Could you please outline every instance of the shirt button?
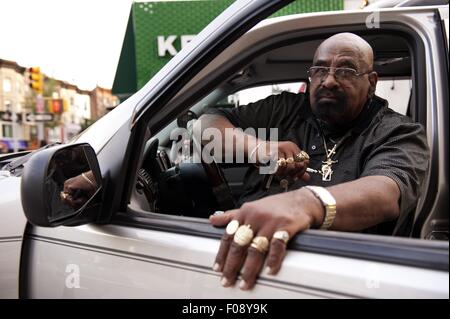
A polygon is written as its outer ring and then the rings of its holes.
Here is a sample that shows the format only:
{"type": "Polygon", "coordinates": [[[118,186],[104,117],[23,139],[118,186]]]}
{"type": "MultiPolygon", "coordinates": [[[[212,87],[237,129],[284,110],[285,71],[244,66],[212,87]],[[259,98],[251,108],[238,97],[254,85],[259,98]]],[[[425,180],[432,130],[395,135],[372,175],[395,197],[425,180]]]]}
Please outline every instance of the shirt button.
{"type": "Polygon", "coordinates": [[[314,146],[313,144],[311,147],[312,150],[315,150],[316,148],[315,144],[314,146]]]}

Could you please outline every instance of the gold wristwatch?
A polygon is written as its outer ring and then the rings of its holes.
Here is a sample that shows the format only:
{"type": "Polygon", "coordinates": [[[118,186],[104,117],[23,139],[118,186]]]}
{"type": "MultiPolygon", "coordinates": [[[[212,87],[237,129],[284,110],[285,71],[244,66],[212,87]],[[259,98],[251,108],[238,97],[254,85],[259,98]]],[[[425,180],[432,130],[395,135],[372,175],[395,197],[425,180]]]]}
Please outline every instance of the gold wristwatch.
{"type": "Polygon", "coordinates": [[[324,220],[319,229],[327,229],[333,224],[336,214],[336,201],[329,191],[323,187],[315,186],[305,186],[305,188],[309,189],[322,203],[325,209],[325,215],[324,220]]]}

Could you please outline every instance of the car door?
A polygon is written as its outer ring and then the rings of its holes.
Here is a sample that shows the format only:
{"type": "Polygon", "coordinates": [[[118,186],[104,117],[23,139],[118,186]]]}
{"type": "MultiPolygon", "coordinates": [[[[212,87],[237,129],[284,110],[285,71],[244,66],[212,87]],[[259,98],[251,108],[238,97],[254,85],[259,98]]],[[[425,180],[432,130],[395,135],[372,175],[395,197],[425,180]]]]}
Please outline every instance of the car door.
{"type": "Polygon", "coordinates": [[[24,233],[27,220],[23,214],[20,205],[20,201],[17,195],[20,193],[20,178],[11,175],[9,171],[2,170],[2,166],[6,162],[5,157],[0,158],[0,188],[1,192],[0,201],[0,219],[1,217],[0,229],[0,299],[17,298],[19,294],[19,289],[18,285],[22,243],[24,233]]]}
{"type": "MultiPolygon", "coordinates": [[[[274,277],[263,274],[251,292],[240,291],[237,287],[225,289],[219,285],[220,275],[211,269],[223,230],[212,228],[205,219],[166,215],[141,211],[128,205],[139,161],[137,157],[150,133],[162,127],[169,116],[178,110],[167,108],[167,103],[179,88],[185,84],[225,47],[242,34],[252,25],[286,2],[257,0],[237,2],[202,33],[189,49],[177,56],[138,93],[115,111],[104,121],[92,126],[78,141],[89,142],[96,151],[102,175],[105,181],[103,204],[97,223],[71,227],[46,228],[29,225],[26,232],[21,269],[21,296],[31,298],[347,298],[370,297],[376,298],[421,297],[448,298],[448,242],[428,241],[368,235],[310,230],[292,240],[281,272],[274,277]]],[[[305,23],[309,28],[325,25],[330,28],[348,25],[349,16],[337,14],[315,23],[306,18],[305,23]],[[333,21],[333,25],[327,25],[326,21],[333,21]]],[[[364,22],[368,14],[353,12],[351,18],[355,21],[364,22]]],[[[408,13],[393,12],[388,19],[404,18],[408,13]]],[[[432,15],[422,11],[421,16],[432,15]]]]}

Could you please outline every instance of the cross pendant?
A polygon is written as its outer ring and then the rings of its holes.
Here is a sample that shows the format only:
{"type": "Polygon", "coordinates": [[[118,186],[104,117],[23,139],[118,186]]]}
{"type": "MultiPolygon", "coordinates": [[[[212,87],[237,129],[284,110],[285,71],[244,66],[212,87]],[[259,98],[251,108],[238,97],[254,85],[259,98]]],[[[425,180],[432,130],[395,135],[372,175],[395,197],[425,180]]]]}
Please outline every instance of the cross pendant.
{"type": "Polygon", "coordinates": [[[326,161],[322,162],[323,164],[321,168],[321,173],[323,182],[324,181],[331,181],[331,177],[333,172],[332,168],[332,164],[336,163],[339,161],[334,161],[330,158],[326,158],[328,159],[326,161]]]}
{"type": "Polygon", "coordinates": [[[333,172],[331,165],[330,165],[327,163],[325,163],[321,168],[322,181],[331,181],[331,177],[333,172]]]}
{"type": "Polygon", "coordinates": [[[337,145],[336,143],[332,149],[328,149],[327,152],[327,159],[331,159],[336,152],[336,149],[337,145]]]}

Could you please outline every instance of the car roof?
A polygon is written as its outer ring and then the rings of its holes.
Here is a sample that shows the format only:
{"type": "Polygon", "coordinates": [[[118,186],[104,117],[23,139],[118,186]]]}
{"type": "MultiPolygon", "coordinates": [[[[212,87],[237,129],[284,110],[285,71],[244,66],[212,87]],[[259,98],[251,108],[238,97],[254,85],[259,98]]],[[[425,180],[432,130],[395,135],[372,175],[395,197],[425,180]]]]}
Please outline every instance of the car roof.
{"type": "Polygon", "coordinates": [[[447,0],[383,0],[370,4],[363,9],[367,10],[371,10],[379,8],[383,8],[404,7],[428,6],[439,5],[445,5],[449,3],[449,1],[447,0]]]}

